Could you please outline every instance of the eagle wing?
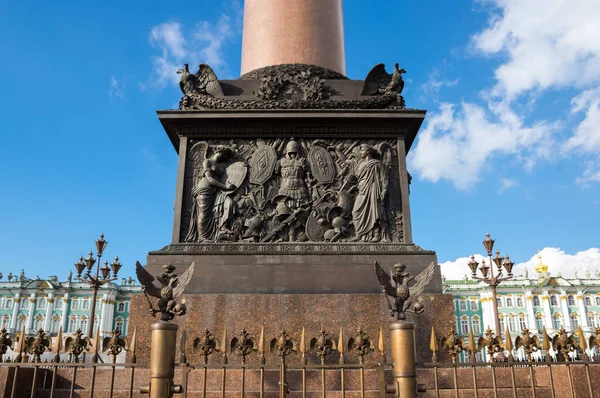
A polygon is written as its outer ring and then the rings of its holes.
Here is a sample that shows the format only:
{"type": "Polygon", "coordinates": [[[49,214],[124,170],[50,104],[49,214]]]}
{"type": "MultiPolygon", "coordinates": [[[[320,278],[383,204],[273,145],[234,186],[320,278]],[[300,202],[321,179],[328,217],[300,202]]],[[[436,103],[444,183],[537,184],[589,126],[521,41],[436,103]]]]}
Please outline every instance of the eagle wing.
{"type": "Polygon", "coordinates": [[[435,262],[431,262],[429,266],[425,270],[415,277],[415,281],[416,281],[415,285],[409,288],[410,296],[415,297],[421,294],[424,290],[427,285],[429,285],[434,275],[436,264],[435,262]]]}
{"type": "Polygon", "coordinates": [[[381,63],[372,68],[366,77],[361,91],[361,95],[375,95],[379,93],[381,89],[385,89],[389,84],[392,80],[392,75],[386,72],[385,65],[381,63]]]}
{"type": "Polygon", "coordinates": [[[176,298],[182,295],[186,287],[192,279],[195,267],[195,263],[192,263],[188,269],[180,276],[177,278],[176,285],[173,289],[173,298],[176,298]]]}
{"type": "Polygon", "coordinates": [[[215,73],[209,65],[205,64],[200,64],[199,69],[196,75],[198,78],[201,87],[205,90],[208,95],[215,97],[223,97],[223,92],[219,82],[215,73]]]}
{"type": "Polygon", "coordinates": [[[519,336],[515,338],[515,349],[519,349],[523,344],[523,338],[519,336]]]}
{"type": "Polygon", "coordinates": [[[153,282],[155,278],[138,262],[136,262],[136,275],[140,283],[144,287],[144,291],[151,296],[155,297],[160,298],[160,288],[156,287],[153,282]]]}
{"type": "Polygon", "coordinates": [[[484,337],[480,337],[478,340],[477,346],[477,350],[480,351],[487,346],[486,341],[484,337]]]}
{"type": "Polygon", "coordinates": [[[385,293],[390,296],[394,297],[396,296],[396,292],[394,288],[391,283],[391,278],[389,274],[383,270],[376,260],[374,264],[377,277],[382,287],[384,287],[385,293]]]}

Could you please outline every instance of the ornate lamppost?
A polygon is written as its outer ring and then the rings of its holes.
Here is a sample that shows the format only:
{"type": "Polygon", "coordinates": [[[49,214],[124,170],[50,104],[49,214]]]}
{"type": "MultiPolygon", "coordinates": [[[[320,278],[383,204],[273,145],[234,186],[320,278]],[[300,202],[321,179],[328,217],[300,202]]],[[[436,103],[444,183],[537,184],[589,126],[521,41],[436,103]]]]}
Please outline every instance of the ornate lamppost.
{"type": "Polygon", "coordinates": [[[104,266],[100,267],[101,258],[104,250],[108,242],[104,238],[102,233],[99,239],[95,241],[97,252],[97,260],[93,258],[93,254],[91,250],[85,259],[81,255],[78,262],[74,264],[77,271],[77,279],[90,285],[93,290],[93,296],[91,308],[90,318],[88,322],[88,327],[87,334],[89,338],[93,338],[93,329],[95,317],[97,294],[99,288],[106,283],[116,280],[118,272],[122,265],[118,262],[118,255],[111,264],[109,269],[108,261],[105,261],[104,266]],[[92,275],[92,267],[97,263],[94,277],[92,275]],[[113,277],[110,277],[110,272],[112,268],[113,277]],[[83,269],[86,269],[85,274],[82,276],[83,269]],[[98,277],[101,272],[102,278],[98,277]]]}
{"type": "Polygon", "coordinates": [[[488,254],[489,266],[484,259],[478,268],[479,263],[475,259],[473,254],[471,260],[468,264],[472,272],[472,278],[486,283],[491,289],[495,328],[497,336],[500,336],[502,332],[500,329],[499,315],[497,303],[497,287],[500,283],[513,277],[512,270],[514,263],[507,254],[505,258],[501,256],[499,250],[496,251],[496,256],[492,259],[492,252],[495,240],[491,239],[490,234],[487,232],[486,237],[482,242],[488,254]],[[504,278],[502,268],[503,266],[508,275],[504,278]],[[498,275],[494,275],[494,263],[496,266],[498,275]],[[477,276],[477,269],[481,272],[482,277],[477,276]]]}

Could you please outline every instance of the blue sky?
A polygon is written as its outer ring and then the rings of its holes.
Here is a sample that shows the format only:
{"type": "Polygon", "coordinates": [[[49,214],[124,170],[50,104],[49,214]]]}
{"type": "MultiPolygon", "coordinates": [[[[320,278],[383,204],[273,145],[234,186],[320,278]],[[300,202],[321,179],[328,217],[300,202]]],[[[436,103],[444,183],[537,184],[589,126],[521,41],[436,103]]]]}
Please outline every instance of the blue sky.
{"type": "MultiPolygon", "coordinates": [[[[390,71],[395,61],[408,71],[404,93],[408,107],[428,109],[428,116],[408,161],[412,175],[411,200],[415,243],[437,251],[448,272],[462,275],[466,267],[455,260],[483,250],[480,242],[488,230],[497,241],[496,246],[518,263],[531,262],[539,248],[556,254],[556,264],[550,267],[568,274],[573,266],[594,270],[600,267],[600,155],[600,3],[595,0],[558,0],[392,1],[344,1],[347,76],[362,80],[374,64],[384,62],[390,71]]],[[[154,112],[175,107],[180,97],[175,71],[183,62],[211,64],[221,79],[239,76],[243,2],[205,0],[191,2],[133,1],[65,2],[0,2],[0,43],[2,47],[0,106],[3,117],[0,138],[0,166],[2,181],[0,200],[0,273],[25,271],[30,276],[58,275],[62,280],[80,255],[88,252],[101,231],[109,242],[105,256],[120,255],[124,275],[132,275],[135,261],[145,262],[146,253],[170,243],[177,157],[154,112]]]]}

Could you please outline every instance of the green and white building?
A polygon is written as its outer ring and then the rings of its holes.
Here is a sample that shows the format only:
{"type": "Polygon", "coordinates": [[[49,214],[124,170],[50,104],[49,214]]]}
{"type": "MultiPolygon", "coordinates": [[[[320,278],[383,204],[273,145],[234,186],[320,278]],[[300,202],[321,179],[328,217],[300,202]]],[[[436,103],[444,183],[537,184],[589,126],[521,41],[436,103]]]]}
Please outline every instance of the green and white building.
{"type": "MultiPolygon", "coordinates": [[[[51,276],[46,279],[33,279],[27,278],[22,271],[20,276],[6,275],[0,279],[0,329],[4,328],[14,335],[25,327],[26,334],[33,335],[38,329],[43,329],[51,336],[56,336],[61,326],[64,334],[71,334],[79,328],[85,333],[91,320],[91,308],[93,292],[88,284],[73,280],[71,273],[66,281],[59,281],[56,276],[51,276]]],[[[132,295],[140,293],[141,289],[132,279],[127,280],[123,279],[117,283],[107,283],[98,290],[96,309],[93,319],[94,325],[94,333],[99,329],[101,337],[108,336],[115,329],[119,329],[123,335],[127,335],[130,310],[130,299],[132,295]]]]}
{"type": "MultiPolygon", "coordinates": [[[[527,274],[502,282],[497,288],[497,301],[500,324],[503,337],[507,326],[513,340],[526,328],[540,337],[544,326],[549,336],[554,336],[563,326],[569,334],[581,327],[586,337],[596,333],[596,328],[600,328],[600,278],[597,273],[593,275],[588,271],[583,277],[566,278],[550,275],[547,267],[538,255],[539,263],[536,267],[536,277],[530,278],[527,274]]],[[[494,315],[491,289],[484,283],[466,277],[462,280],[443,280],[445,293],[453,294],[456,333],[466,339],[472,328],[474,336],[480,336],[489,327],[494,330],[494,315]]]]}

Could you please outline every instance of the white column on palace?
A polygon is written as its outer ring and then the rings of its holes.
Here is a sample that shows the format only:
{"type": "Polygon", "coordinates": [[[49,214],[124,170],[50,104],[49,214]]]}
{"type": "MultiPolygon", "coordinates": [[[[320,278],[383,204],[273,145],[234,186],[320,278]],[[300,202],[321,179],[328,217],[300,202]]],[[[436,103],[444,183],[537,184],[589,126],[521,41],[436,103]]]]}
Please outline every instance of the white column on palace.
{"type": "Polygon", "coordinates": [[[27,325],[26,330],[32,332],[30,331],[34,332],[34,333],[38,331],[33,330],[33,325],[36,307],[36,294],[32,293],[28,300],[29,300],[29,309],[28,314],[27,325]]]}
{"type": "Polygon", "coordinates": [[[68,328],[68,316],[67,318],[69,307],[69,294],[65,293],[62,299],[63,300],[62,317],[62,324],[63,332],[67,332],[68,331],[67,326],[68,328]]]}
{"type": "Polygon", "coordinates": [[[567,302],[567,292],[563,290],[563,291],[560,292],[560,302],[563,314],[563,326],[566,330],[570,330],[572,329],[567,302]]]}
{"type": "Polygon", "coordinates": [[[21,298],[19,293],[16,293],[13,300],[13,309],[10,327],[13,332],[17,332],[16,330],[17,320],[19,313],[20,304],[21,298]]]}
{"type": "Polygon", "coordinates": [[[345,74],[345,53],[344,46],[342,0],[296,0],[292,1],[274,0],[244,0],[241,74],[263,67],[281,64],[308,64],[320,66],[345,74]]]}
{"type": "Polygon", "coordinates": [[[44,330],[46,331],[50,331],[50,327],[51,323],[52,313],[54,306],[54,300],[55,300],[52,294],[49,294],[47,298],[45,321],[44,322],[44,330]]]}
{"type": "Polygon", "coordinates": [[[543,311],[544,315],[544,324],[546,328],[546,329],[551,330],[553,329],[552,318],[552,314],[551,309],[549,303],[549,295],[547,290],[544,290],[541,295],[543,311]]]}
{"type": "Polygon", "coordinates": [[[577,293],[576,297],[576,301],[578,306],[579,318],[579,324],[580,324],[582,328],[587,328],[590,326],[588,322],[587,314],[584,302],[583,292],[580,289],[577,293]]]}
{"type": "Polygon", "coordinates": [[[535,320],[535,315],[533,305],[533,297],[532,292],[528,291],[526,292],[525,293],[525,302],[527,313],[527,320],[528,318],[527,325],[528,329],[533,333],[541,333],[541,331],[537,331],[537,326],[535,320]]]}

